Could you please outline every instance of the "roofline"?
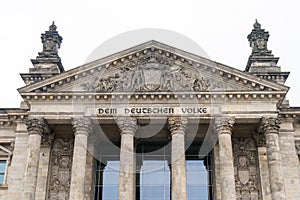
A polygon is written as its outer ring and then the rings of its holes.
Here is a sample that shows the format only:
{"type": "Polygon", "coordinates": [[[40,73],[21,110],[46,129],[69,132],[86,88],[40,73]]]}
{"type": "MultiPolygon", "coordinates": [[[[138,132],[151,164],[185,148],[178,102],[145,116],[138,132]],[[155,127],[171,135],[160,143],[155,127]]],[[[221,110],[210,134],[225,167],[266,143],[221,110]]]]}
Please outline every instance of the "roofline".
{"type": "Polygon", "coordinates": [[[166,51],[172,51],[172,53],[179,55],[195,62],[201,62],[210,66],[213,65],[218,69],[222,68],[222,70],[229,73],[229,71],[223,68],[228,68],[242,77],[244,77],[253,81],[260,84],[262,83],[266,85],[271,85],[271,87],[277,88],[288,91],[290,89],[287,86],[272,82],[247,73],[238,69],[219,63],[203,57],[177,48],[160,42],[153,40],[149,41],[129,48],[110,55],[104,57],[94,61],[90,62],[74,68],[47,79],[28,85],[17,89],[19,93],[26,92],[27,89],[31,91],[41,87],[46,83],[49,84],[53,83],[70,76],[76,75],[77,72],[81,71],[86,71],[95,68],[95,65],[103,65],[114,61],[118,55],[120,57],[125,57],[131,54],[141,51],[142,48],[156,47],[166,51]]]}

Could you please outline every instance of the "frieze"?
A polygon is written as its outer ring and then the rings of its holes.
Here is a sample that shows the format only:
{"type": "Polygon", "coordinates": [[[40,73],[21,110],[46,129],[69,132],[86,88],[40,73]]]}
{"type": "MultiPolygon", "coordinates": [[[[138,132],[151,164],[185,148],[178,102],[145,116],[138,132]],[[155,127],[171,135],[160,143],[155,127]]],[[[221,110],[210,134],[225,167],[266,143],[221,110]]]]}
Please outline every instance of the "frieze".
{"type": "Polygon", "coordinates": [[[254,200],[260,200],[259,189],[258,170],[257,153],[255,143],[252,138],[245,138],[241,139],[233,138],[233,148],[235,176],[236,188],[236,193],[237,199],[254,200]]]}

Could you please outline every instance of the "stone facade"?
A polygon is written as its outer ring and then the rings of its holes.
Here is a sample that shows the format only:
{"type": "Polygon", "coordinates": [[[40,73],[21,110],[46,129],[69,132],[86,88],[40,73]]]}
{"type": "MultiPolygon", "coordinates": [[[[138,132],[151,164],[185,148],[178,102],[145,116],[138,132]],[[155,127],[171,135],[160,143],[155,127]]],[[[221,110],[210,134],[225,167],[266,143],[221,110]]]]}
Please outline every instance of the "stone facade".
{"type": "Polygon", "coordinates": [[[99,200],[105,187],[118,187],[116,198],[133,200],[142,198],[143,187],[142,180],[145,161],[162,160],[170,176],[166,182],[171,186],[163,190],[170,194],[161,199],[187,200],[200,191],[200,186],[193,192],[191,171],[189,162],[201,161],[208,177],[205,192],[200,193],[204,199],[225,200],[240,199],[259,200],[296,200],[300,195],[300,108],[290,107],[285,97],[289,87],[284,85],[289,73],[283,72],[277,64],[278,60],[267,47],[269,33],[256,21],[253,29],[248,38],[252,51],[244,72],[155,41],[151,41],[84,65],[65,73],[58,52],[62,41],[54,22],[42,36],[43,51],[32,61],[33,66],[28,73],[21,74],[26,86],[18,89],[23,100],[19,109],[0,109],[0,200],[15,200],[24,199],[31,200],[46,199],[99,200]],[[105,171],[118,172],[118,183],[105,184],[105,171]],[[110,163],[118,163],[117,167],[110,163]]]}

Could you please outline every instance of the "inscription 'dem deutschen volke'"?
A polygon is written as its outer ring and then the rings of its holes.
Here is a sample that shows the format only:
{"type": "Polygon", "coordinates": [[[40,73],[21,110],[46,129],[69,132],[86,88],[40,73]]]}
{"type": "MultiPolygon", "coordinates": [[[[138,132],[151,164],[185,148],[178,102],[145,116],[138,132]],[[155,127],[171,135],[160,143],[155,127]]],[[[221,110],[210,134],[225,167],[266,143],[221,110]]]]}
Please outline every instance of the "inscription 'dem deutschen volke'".
{"type": "Polygon", "coordinates": [[[210,108],[208,107],[126,107],[124,108],[98,108],[98,110],[97,114],[100,115],[137,115],[166,114],[206,114],[210,113],[210,108]]]}

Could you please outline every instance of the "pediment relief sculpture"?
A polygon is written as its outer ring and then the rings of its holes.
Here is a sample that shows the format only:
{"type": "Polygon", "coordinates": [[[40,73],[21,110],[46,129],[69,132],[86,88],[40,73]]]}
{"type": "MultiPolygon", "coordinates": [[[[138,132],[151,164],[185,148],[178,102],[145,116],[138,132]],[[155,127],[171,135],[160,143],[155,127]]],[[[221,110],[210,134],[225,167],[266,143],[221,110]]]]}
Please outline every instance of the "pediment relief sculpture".
{"type": "Polygon", "coordinates": [[[208,91],[218,89],[224,89],[224,85],[221,80],[215,80],[211,79],[191,68],[186,68],[163,58],[150,56],[150,57],[122,66],[112,75],[106,77],[100,76],[96,78],[93,82],[86,82],[80,85],[84,91],[100,92],[115,92],[142,91],[208,91]]]}

